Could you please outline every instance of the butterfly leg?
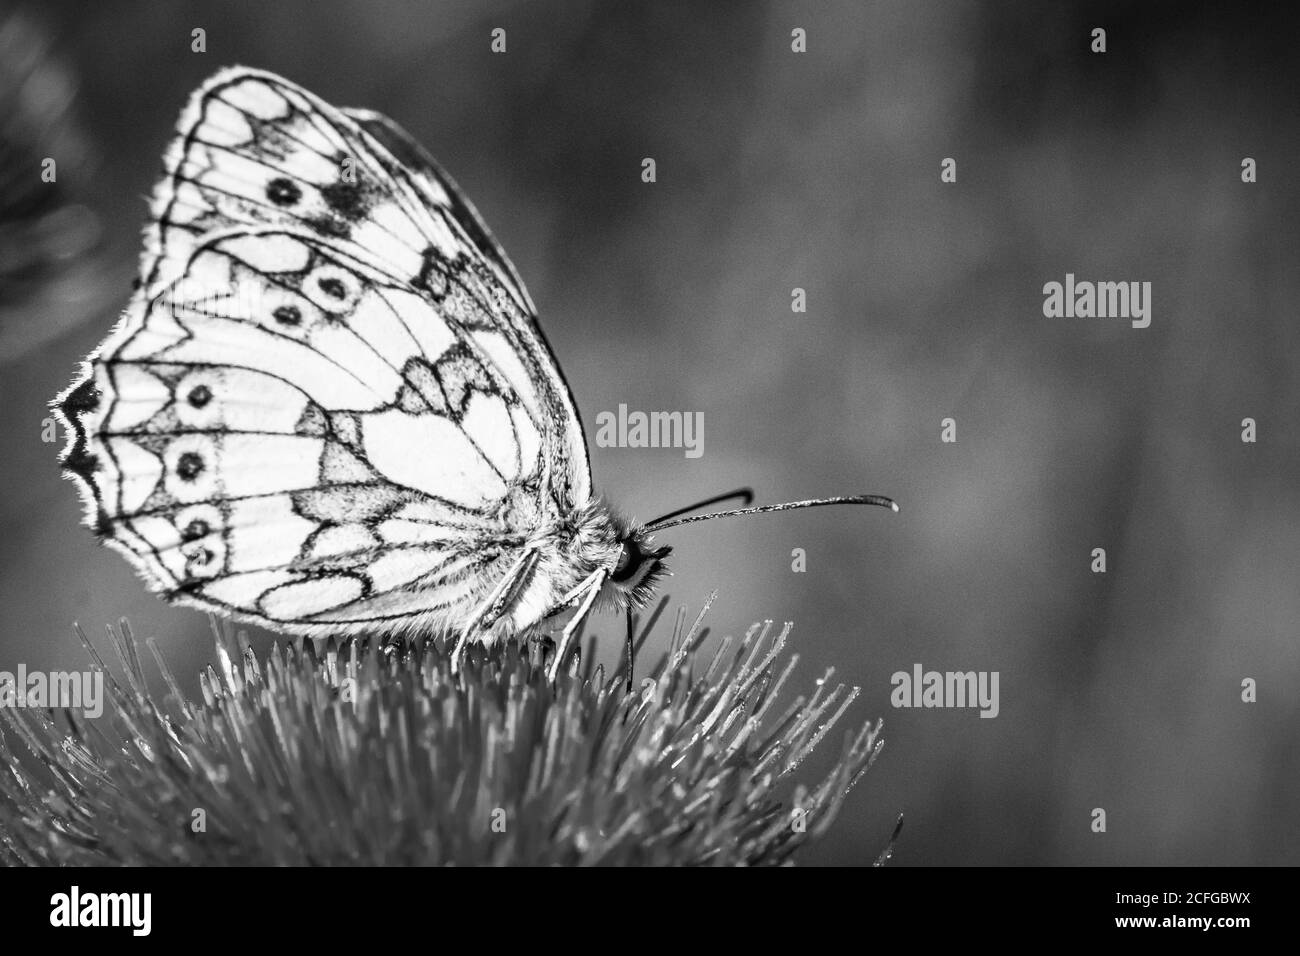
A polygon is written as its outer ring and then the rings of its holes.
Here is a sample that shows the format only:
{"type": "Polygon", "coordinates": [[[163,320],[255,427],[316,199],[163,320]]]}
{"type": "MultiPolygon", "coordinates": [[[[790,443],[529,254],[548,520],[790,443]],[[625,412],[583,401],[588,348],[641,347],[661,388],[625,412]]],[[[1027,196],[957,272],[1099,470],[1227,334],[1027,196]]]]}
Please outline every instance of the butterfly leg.
{"type": "Polygon", "coordinates": [[[573,640],[574,635],[591,609],[603,586],[607,571],[602,567],[591,574],[568,594],[561,602],[561,607],[567,606],[584,594],[574,616],[564,627],[548,672],[548,680],[553,683],[557,678],[563,661],[567,655],[573,640]]]}
{"type": "Polygon", "coordinates": [[[625,690],[629,695],[633,688],[633,675],[635,658],[634,625],[631,605],[626,610],[626,666],[627,670],[625,690]]]}
{"type": "Polygon", "coordinates": [[[487,632],[512,608],[529,579],[540,557],[537,551],[528,551],[517,559],[490,594],[487,599],[475,612],[461,634],[451,656],[451,673],[458,673],[470,641],[487,632]]]}

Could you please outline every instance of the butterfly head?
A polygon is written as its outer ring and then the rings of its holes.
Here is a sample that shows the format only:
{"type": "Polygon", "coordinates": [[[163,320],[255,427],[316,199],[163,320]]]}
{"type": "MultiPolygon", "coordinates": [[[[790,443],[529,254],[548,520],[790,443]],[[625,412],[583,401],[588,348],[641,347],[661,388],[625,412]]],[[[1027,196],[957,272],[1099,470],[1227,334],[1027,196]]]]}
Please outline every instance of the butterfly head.
{"type": "Polygon", "coordinates": [[[615,563],[610,568],[604,589],[618,607],[643,607],[647,603],[659,579],[668,573],[663,560],[672,552],[670,547],[654,548],[651,543],[655,534],[671,527],[724,517],[732,517],[838,504],[877,505],[897,511],[898,507],[891,499],[876,495],[841,496],[703,514],[690,514],[702,508],[738,497],[748,506],[754,496],[750,489],[744,488],[714,497],[663,516],[643,525],[634,525],[612,512],[605,512],[603,520],[597,519],[613,537],[605,537],[606,555],[617,547],[615,563]]]}

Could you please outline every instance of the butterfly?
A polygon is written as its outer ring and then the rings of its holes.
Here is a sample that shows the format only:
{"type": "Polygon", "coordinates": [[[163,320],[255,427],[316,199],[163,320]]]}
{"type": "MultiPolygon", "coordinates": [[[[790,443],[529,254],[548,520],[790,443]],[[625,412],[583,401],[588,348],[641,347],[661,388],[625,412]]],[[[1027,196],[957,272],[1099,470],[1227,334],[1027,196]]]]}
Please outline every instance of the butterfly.
{"type": "Polygon", "coordinates": [[[837,503],[897,506],[882,496],[851,496],[679,517],[735,495],[719,496],[644,525],[629,521],[593,493],[588,452],[576,405],[518,274],[467,199],[431,156],[394,122],[376,112],[336,108],[276,74],[237,66],[217,73],[191,95],[151,204],[138,286],[120,322],[53,404],[70,433],[61,464],[81,489],[87,524],[167,600],[287,633],[314,636],[368,633],[396,639],[419,632],[456,639],[453,667],[471,642],[487,644],[554,622],[570,611],[547,672],[555,680],[580,622],[598,605],[628,612],[646,604],[671,548],[653,546],[656,532],[707,518],[837,503]]]}

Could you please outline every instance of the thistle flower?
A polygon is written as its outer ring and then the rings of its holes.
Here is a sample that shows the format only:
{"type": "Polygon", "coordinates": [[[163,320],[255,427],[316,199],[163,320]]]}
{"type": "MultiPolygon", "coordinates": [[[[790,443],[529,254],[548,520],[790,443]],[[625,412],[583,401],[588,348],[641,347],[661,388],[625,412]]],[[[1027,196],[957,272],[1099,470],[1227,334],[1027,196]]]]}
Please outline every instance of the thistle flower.
{"type": "MultiPolygon", "coordinates": [[[[771,622],[753,625],[739,641],[727,637],[705,665],[702,652],[706,607],[689,627],[679,611],[669,649],[630,694],[623,674],[592,666],[593,649],[573,656],[553,688],[544,675],[542,646],[527,642],[471,651],[460,674],[451,674],[448,649],[432,640],[395,648],[360,640],[275,647],[260,661],[243,637],[215,624],[217,665],[200,674],[203,702],[187,702],[153,642],[148,642],[170,692],[158,701],[147,688],[138,645],[125,621],[111,633],[126,677],[113,678],[96,649],[82,636],[96,669],[104,672],[116,740],[95,724],[38,710],[0,710],[0,862],[80,865],[777,864],[830,827],[845,796],[880,752],[879,721],[848,735],[834,770],[814,786],[798,785],[788,805],[777,791],[838,722],[857,693],[825,681],[778,713],[776,700],[797,659],[781,661],[790,625],[772,636],[771,622]],[[34,773],[13,751],[18,740],[48,769],[34,773]]],[[[636,643],[645,644],[667,600],[648,619],[636,643]]]]}

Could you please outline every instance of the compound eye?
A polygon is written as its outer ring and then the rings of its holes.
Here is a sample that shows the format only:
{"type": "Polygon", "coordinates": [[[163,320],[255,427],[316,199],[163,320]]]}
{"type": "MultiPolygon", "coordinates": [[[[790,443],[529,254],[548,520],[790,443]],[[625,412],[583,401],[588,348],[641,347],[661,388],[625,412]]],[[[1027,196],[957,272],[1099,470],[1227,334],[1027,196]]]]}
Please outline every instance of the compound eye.
{"type": "Polygon", "coordinates": [[[634,574],[640,562],[640,551],[630,542],[623,542],[618,559],[611,575],[611,579],[617,583],[628,579],[634,574]]]}

